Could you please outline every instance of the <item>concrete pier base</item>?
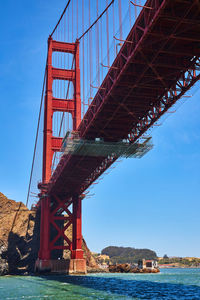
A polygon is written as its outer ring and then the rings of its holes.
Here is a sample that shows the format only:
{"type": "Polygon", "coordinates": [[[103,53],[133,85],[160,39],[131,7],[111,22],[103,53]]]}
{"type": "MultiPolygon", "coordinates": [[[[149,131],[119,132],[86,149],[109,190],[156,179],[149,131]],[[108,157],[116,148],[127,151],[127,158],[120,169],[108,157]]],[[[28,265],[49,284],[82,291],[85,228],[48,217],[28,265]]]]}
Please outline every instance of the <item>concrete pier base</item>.
{"type": "Polygon", "coordinates": [[[43,260],[37,259],[35,263],[35,270],[33,270],[37,273],[40,273],[51,272],[51,260],[43,260]]]}
{"type": "Polygon", "coordinates": [[[84,259],[71,259],[70,262],[69,270],[69,274],[85,274],[87,273],[86,266],[86,260],[84,259]]]}
{"type": "Polygon", "coordinates": [[[71,274],[85,274],[87,273],[86,266],[86,260],[84,259],[71,259],[67,260],[63,259],[57,260],[43,260],[37,259],[35,265],[35,272],[42,273],[50,273],[71,274]]]}

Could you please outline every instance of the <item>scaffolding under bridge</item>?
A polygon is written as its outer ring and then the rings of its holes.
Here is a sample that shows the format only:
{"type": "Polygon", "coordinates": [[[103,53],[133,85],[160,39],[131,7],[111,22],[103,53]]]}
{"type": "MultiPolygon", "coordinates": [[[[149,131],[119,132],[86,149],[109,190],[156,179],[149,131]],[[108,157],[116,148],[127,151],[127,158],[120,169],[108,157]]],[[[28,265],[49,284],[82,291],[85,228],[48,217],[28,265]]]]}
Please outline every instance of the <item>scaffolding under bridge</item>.
{"type": "Polygon", "coordinates": [[[140,158],[142,157],[153,148],[152,139],[151,137],[145,138],[143,142],[136,142],[132,143],[125,139],[120,141],[114,142],[109,142],[105,141],[101,138],[97,138],[94,140],[87,140],[80,138],[78,134],[73,132],[71,133],[68,132],[66,136],[63,140],[62,147],[62,153],[67,154],[74,155],[100,157],[105,157],[112,156],[116,157],[135,158],[140,158]]]}

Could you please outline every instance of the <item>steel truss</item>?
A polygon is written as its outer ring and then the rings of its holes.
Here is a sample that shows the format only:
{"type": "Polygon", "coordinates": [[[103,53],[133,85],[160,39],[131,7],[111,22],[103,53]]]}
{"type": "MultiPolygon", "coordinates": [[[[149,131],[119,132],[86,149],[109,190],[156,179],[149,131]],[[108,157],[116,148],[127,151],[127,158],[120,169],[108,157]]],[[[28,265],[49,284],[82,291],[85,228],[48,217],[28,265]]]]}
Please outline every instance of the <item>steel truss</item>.
{"type": "MultiPolygon", "coordinates": [[[[148,0],[145,5],[153,9],[147,9],[143,8],[132,29],[123,44],[117,56],[95,96],[78,129],[81,138],[87,140],[93,140],[100,137],[109,142],[116,142],[123,139],[128,139],[134,143],[177,101],[200,79],[199,73],[200,67],[199,59],[200,55],[199,40],[200,32],[200,1],[158,0],[148,0]]],[[[113,156],[93,158],[94,157],[63,155],[50,181],[48,188],[48,192],[61,192],[70,197],[75,190],[78,195],[82,193],[118,159],[113,156]]]]}
{"type": "Polygon", "coordinates": [[[50,210],[50,222],[51,224],[57,232],[55,236],[50,239],[50,251],[57,250],[64,250],[69,249],[67,250],[72,250],[72,241],[65,233],[69,226],[72,226],[73,222],[73,215],[69,208],[72,204],[72,200],[68,201],[70,200],[65,201],[61,200],[56,196],[52,196],[51,199],[52,206],[50,210]],[[59,241],[60,237],[63,242],[63,245],[58,243],[60,242],[59,241]],[[64,245],[64,241],[65,241],[67,245],[64,245]],[[62,214],[65,213],[65,215],[62,214]]]}

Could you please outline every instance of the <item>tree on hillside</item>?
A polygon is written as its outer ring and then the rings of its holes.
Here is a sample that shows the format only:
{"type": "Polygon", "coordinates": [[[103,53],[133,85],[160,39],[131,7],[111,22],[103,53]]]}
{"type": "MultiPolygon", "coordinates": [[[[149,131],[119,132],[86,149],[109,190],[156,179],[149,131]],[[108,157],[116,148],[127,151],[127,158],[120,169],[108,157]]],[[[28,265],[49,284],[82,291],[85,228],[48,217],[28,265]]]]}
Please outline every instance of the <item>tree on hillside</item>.
{"type": "Polygon", "coordinates": [[[135,263],[139,261],[137,260],[144,259],[157,259],[157,253],[149,249],[137,249],[129,247],[124,247],[110,246],[105,248],[101,251],[101,254],[108,255],[113,263],[135,263]]]}

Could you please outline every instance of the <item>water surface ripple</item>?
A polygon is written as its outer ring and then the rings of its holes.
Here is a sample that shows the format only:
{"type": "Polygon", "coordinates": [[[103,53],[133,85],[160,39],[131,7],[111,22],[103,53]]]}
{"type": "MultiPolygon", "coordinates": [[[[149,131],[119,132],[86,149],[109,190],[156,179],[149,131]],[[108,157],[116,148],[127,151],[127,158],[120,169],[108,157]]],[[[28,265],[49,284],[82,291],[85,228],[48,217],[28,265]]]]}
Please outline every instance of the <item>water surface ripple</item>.
{"type": "Polygon", "coordinates": [[[186,299],[191,300],[196,299],[200,299],[200,269],[165,269],[159,274],[90,274],[86,276],[67,276],[63,275],[45,276],[8,276],[0,278],[0,299],[54,299],[58,300],[67,299],[71,300],[88,299],[153,299],[157,300],[162,299],[186,299]]]}

